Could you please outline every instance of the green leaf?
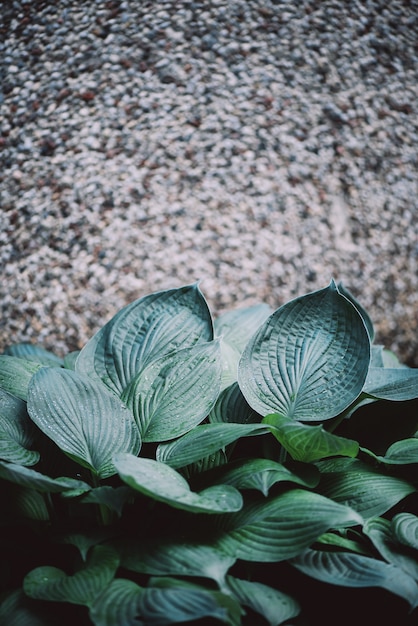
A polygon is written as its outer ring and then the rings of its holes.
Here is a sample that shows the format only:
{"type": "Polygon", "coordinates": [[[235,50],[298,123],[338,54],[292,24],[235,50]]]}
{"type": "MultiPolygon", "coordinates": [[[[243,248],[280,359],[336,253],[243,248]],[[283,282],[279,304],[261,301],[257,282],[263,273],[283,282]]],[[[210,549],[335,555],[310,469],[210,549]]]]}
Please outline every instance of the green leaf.
{"type": "Polygon", "coordinates": [[[94,503],[104,505],[116,513],[120,517],[122,514],[123,509],[126,503],[133,499],[133,493],[132,489],[126,486],[113,487],[107,485],[98,487],[91,490],[82,498],[81,502],[85,504],[94,503]]]}
{"type": "Polygon", "coordinates": [[[166,464],[146,458],[138,458],[130,454],[119,454],[113,459],[119,474],[123,481],[133,488],[156,500],[162,501],[173,507],[194,512],[213,513],[223,513],[240,510],[242,504],[242,497],[237,490],[229,486],[216,486],[210,487],[198,493],[192,492],[186,480],[177,472],[166,464]]]}
{"type": "Polygon", "coordinates": [[[344,286],[342,282],[339,282],[337,287],[339,292],[347,298],[355,307],[363,319],[365,325],[369,334],[371,344],[373,342],[375,335],[373,323],[368,313],[350,291],[344,286]]]}
{"type": "Polygon", "coordinates": [[[321,479],[318,489],[322,494],[331,499],[346,504],[354,509],[366,519],[383,515],[387,511],[415,491],[413,485],[402,479],[392,476],[384,475],[355,459],[351,459],[351,463],[340,466],[336,463],[333,470],[332,463],[325,467],[320,462],[318,466],[321,473],[321,479]]]}
{"type": "Polygon", "coordinates": [[[370,550],[366,550],[364,545],[358,541],[355,541],[344,536],[343,536],[337,532],[332,531],[322,534],[318,539],[316,543],[328,546],[332,546],[334,548],[339,548],[342,550],[351,552],[370,556],[370,550]]]}
{"type": "Polygon", "coordinates": [[[29,383],[34,373],[45,366],[19,357],[1,354],[0,357],[0,387],[9,393],[23,400],[27,401],[27,396],[29,383]]]}
{"type": "Polygon", "coordinates": [[[212,591],[184,581],[167,578],[152,578],[141,599],[140,608],[140,615],[147,626],[160,626],[167,624],[193,622],[208,616],[233,626],[239,626],[240,622],[241,609],[237,601],[230,596],[217,591],[212,591]]]}
{"type": "Polygon", "coordinates": [[[375,547],[384,559],[388,562],[399,567],[417,581],[418,579],[418,553],[413,555],[412,551],[407,549],[405,545],[397,541],[396,537],[392,530],[391,522],[383,518],[378,517],[367,520],[363,528],[363,533],[370,538],[375,547]]]}
{"type": "Polygon", "coordinates": [[[211,341],[213,337],[213,324],[207,304],[197,284],[150,294],[128,305],[121,310],[83,347],[76,361],[76,371],[81,374],[96,378],[103,382],[119,396],[134,377],[149,363],[153,360],[178,349],[191,347],[198,343],[211,341]]]}
{"type": "Polygon", "coordinates": [[[188,465],[213,454],[233,442],[242,437],[254,436],[268,432],[267,428],[261,424],[247,424],[224,423],[220,424],[204,424],[196,426],[195,428],[181,437],[173,441],[166,444],[159,444],[156,456],[157,460],[166,463],[176,469],[188,465]]]}
{"type": "Polygon", "coordinates": [[[225,584],[225,575],[235,562],[235,558],[212,546],[197,543],[160,541],[133,542],[132,540],[118,542],[117,548],[121,556],[121,566],[127,569],[139,573],[162,576],[169,575],[195,577],[204,577],[214,580],[222,589],[225,584]]]}
{"type": "Polygon", "coordinates": [[[418,586],[412,577],[396,566],[370,557],[344,552],[327,552],[312,550],[307,551],[292,560],[291,564],[308,576],[329,584],[351,587],[381,587],[403,598],[414,608],[418,605],[418,586]]]}
{"type": "Polygon", "coordinates": [[[283,465],[274,461],[267,459],[260,458],[260,459],[255,458],[228,465],[225,472],[221,473],[219,481],[223,484],[229,484],[240,490],[247,489],[255,489],[261,491],[266,498],[270,488],[276,483],[285,481],[309,487],[315,487],[319,480],[319,474],[314,466],[310,467],[308,471],[303,476],[291,471],[283,465]]]}
{"type": "Polygon", "coordinates": [[[340,293],[332,281],[329,287],[298,298],[278,308],[260,328],[247,345],[241,358],[238,370],[238,381],[242,392],[253,409],[262,415],[276,412],[287,417],[303,421],[314,421],[330,419],[343,412],[361,393],[367,374],[370,358],[370,345],[369,336],[362,318],[352,303],[340,293]]]}
{"type": "Polygon", "coordinates": [[[217,423],[231,422],[238,423],[259,423],[262,417],[253,410],[247,402],[239,387],[238,383],[234,383],[227,388],[222,390],[215,404],[208,417],[210,422],[217,423]]]}
{"type": "Polygon", "coordinates": [[[72,545],[77,548],[83,560],[86,561],[90,548],[112,538],[114,533],[113,528],[108,526],[106,527],[97,527],[92,529],[92,530],[81,533],[70,533],[57,537],[57,541],[64,544],[72,545]]]}
{"type": "Polygon", "coordinates": [[[250,561],[266,562],[283,561],[297,555],[310,545],[328,529],[362,524],[362,518],[350,508],[315,493],[299,489],[293,489],[275,497],[245,506],[241,511],[221,518],[219,524],[221,534],[216,545],[237,558],[250,561]]]}
{"type": "Polygon", "coordinates": [[[228,575],[227,580],[229,588],[241,604],[249,607],[253,610],[262,615],[271,626],[276,626],[300,614],[300,606],[292,597],[278,590],[258,582],[239,579],[228,575]]]}
{"type": "Polygon", "coordinates": [[[396,401],[403,401],[418,398],[418,368],[392,368],[370,367],[364,386],[363,392],[375,398],[396,401]]]}
{"type": "Polygon", "coordinates": [[[380,460],[388,464],[397,464],[401,465],[418,463],[418,439],[415,437],[411,438],[403,439],[392,444],[388,449],[383,457],[376,457],[380,460]]]}
{"type": "Polygon", "coordinates": [[[26,596],[21,589],[5,593],[0,599],[0,623],[9,626],[54,626],[53,622],[40,612],[38,604],[26,596]]]}
{"type": "Polygon", "coordinates": [[[19,343],[8,346],[4,351],[4,354],[21,358],[32,361],[47,366],[58,367],[62,367],[64,363],[60,357],[38,345],[29,343],[19,343]]]}
{"type": "Polygon", "coordinates": [[[120,397],[132,411],[144,442],[155,442],[169,440],[184,434],[205,419],[218,397],[220,389],[221,367],[218,341],[213,341],[176,351],[158,358],[151,363],[134,378],[120,397]]]}
{"type": "Polygon", "coordinates": [[[412,513],[404,512],[394,516],[391,523],[392,530],[397,539],[403,544],[416,550],[418,550],[418,517],[412,513]]]}
{"type": "Polygon", "coordinates": [[[103,479],[116,473],[111,459],[116,452],[131,452],[138,455],[141,444],[140,436],[132,415],[128,408],[102,384],[83,378],[75,372],[66,369],[44,368],[33,376],[29,386],[28,399],[28,412],[34,423],[67,454],[82,465],[90,469],[103,479]]]}
{"type": "Polygon", "coordinates": [[[45,498],[41,493],[29,487],[13,485],[13,489],[3,486],[3,492],[2,496],[7,503],[7,508],[2,515],[2,519],[8,520],[8,517],[14,525],[17,519],[22,517],[26,519],[37,521],[44,522],[49,520],[49,513],[45,498]]]}
{"type": "Polygon", "coordinates": [[[229,345],[234,347],[240,354],[252,336],[273,312],[267,304],[261,302],[261,304],[234,310],[221,314],[214,322],[215,336],[222,337],[229,345]]]}
{"type": "Polygon", "coordinates": [[[50,566],[42,566],[35,569],[25,576],[23,583],[24,592],[30,597],[36,599],[92,606],[97,597],[106,589],[112,580],[119,565],[119,560],[115,551],[109,546],[98,545],[93,548],[85,566],[74,574],[70,576],[60,569],[50,566]]]}
{"type": "Polygon", "coordinates": [[[28,466],[36,464],[40,457],[39,452],[30,450],[34,437],[34,426],[28,416],[25,402],[19,398],[8,393],[0,388],[0,459],[22,465],[28,466]]]}
{"type": "Polygon", "coordinates": [[[33,469],[19,465],[0,461],[0,478],[4,479],[19,485],[33,489],[40,492],[51,493],[60,493],[68,491],[77,492],[78,495],[92,489],[88,484],[82,481],[68,477],[64,477],[52,478],[33,469]]]}
{"type": "Polygon", "coordinates": [[[220,338],[220,357],[222,366],[221,385],[221,390],[228,388],[231,385],[237,380],[237,375],[238,365],[241,355],[241,353],[234,347],[229,344],[222,338],[220,338]]]}
{"type": "Polygon", "coordinates": [[[89,612],[90,618],[95,626],[146,626],[143,621],[138,618],[140,607],[141,599],[144,592],[143,588],[132,581],[127,579],[117,578],[112,581],[102,594],[98,596],[91,606],[89,612]]]}
{"type": "Polygon", "coordinates": [[[316,426],[308,425],[296,422],[292,419],[276,414],[266,416],[261,423],[272,426],[271,432],[295,460],[308,463],[322,458],[339,455],[344,456],[353,457],[357,456],[359,449],[359,445],[356,441],[334,435],[325,431],[322,425],[316,426]]]}

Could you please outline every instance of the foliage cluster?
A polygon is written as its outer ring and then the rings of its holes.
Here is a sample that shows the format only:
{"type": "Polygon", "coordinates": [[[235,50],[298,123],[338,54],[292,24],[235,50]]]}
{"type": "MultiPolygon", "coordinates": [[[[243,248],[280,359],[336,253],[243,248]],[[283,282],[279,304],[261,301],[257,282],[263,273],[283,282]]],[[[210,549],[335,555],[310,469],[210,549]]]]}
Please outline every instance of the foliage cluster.
{"type": "Polygon", "coordinates": [[[62,359],[36,345],[11,344],[0,357],[0,478],[3,506],[1,521],[1,624],[50,626],[64,620],[97,626],[148,626],[179,623],[276,624],[308,625],[334,623],[370,614],[395,608],[399,624],[415,622],[418,611],[418,403],[418,370],[402,365],[393,353],[374,343],[373,323],[366,311],[343,285],[333,281],[325,288],[299,297],[272,311],[265,305],[239,309],[213,319],[198,284],[150,294],[124,307],[79,351],[62,359]]]}

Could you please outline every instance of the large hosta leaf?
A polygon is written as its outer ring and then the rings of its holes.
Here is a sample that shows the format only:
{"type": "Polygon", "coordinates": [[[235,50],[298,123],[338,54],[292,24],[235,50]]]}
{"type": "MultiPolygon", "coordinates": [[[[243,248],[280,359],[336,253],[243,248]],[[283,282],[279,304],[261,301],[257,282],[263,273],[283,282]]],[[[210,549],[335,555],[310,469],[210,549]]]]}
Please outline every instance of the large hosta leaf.
{"type": "Polygon", "coordinates": [[[299,489],[294,489],[267,500],[247,505],[237,513],[221,518],[219,525],[221,532],[217,545],[231,555],[244,560],[264,562],[281,561],[297,555],[310,545],[328,529],[362,524],[362,518],[350,508],[315,493],[299,489]]]}
{"type": "Polygon", "coordinates": [[[234,464],[229,464],[224,472],[221,472],[219,482],[223,484],[229,484],[240,490],[247,489],[253,489],[261,491],[265,497],[267,496],[271,487],[278,482],[289,482],[309,487],[315,487],[319,481],[319,473],[314,466],[307,467],[305,472],[298,474],[279,463],[268,459],[258,458],[240,461],[234,464]]]}
{"type": "Polygon", "coordinates": [[[138,458],[130,454],[120,454],[115,457],[114,462],[120,477],[131,487],[154,499],[167,503],[173,507],[194,512],[213,513],[225,513],[239,510],[242,505],[242,498],[239,492],[233,487],[220,485],[207,488],[198,493],[191,491],[187,481],[174,469],[163,463],[145,458],[138,458]]]}
{"type": "Polygon", "coordinates": [[[399,567],[411,576],[418,581],[418,553],[415,554],[403,544],[398,541],[389,520],[377,517],[367,520],[363,528],[363,532],[370,538],[374,545],[381,555],[386,561],[399,567]]]}
{"type": "Polygon", "coordinates": [[[52,566],[42,566],[35,569],[26,575],[23,584],[23,589],[28,596],[35,599],[70,603],[91,606],[101,592],[106,589],[112,580],[119,565],[119,558],[112,547],[99,545],[92,548],[90,555],[84,567],[70,576],[60,569],[52,566]]]}
{"type": "Polygon", "coordinates": [[[350,587],[381,587],[405,599],[413,609],[418,605],[418,585],[414,579],[397,566],[366,556],[344,552],[328,552],[312,550],[307,551],[290,561],[296,568],[311,577],[329,584],[350,587]]]}
{"type": "Polygon", "coordinates": [[[397,368],[371,367],[367,375],[364,386],[363,392],[375,398],[396,401],[404,401],[418,398],[418,369],[395,367],[397,368]]]}
{"type": "Polygon", "coordinates": [[[36,362],[15,356],[2,354],[0,357],[0,388],[21,399],[27,401],[27,396],[29,383],[34,373],[35,373],[44,366],[36,362]]]}
{"type": "Polygon", "coordinates": [[[261,419],[260,415],[250,407],[243,394],[237,382],[222,390],[215,404],[208,417],[210,422],[223,422],[246,423],[259,423],[261,419]]]}
{"type": "Polygon", "coordinates": [[[375,455],[366,449],[366,453],[370,454],[380,461],[390,465],[401,465],[414,464],[418,463],[418,439],[416,436],[411,438],[404,439],[394,442],[387,450],[384,456],[375,455]]]}
{"type": "Polygon", "coordinates": [[[30,466],[38,462],[40,457],[39,452],[29,449],[33,443],[34,435],[34,426],[28,416],[25,402],[19,398],[8,393],[0,388],[0,459],[22,465],[30,466]]]}
{"type": "Polygon", "coordinates": [[[238,370],[238,383],[249,404],[260,414],[277,413],[300,421],[315,421],[329,419],[343,412],[361,393],[367,374],[370,358],[370,342],[368,332],[361,316],[353,304],[339,292],[333,281],[329,287],[298,298],[278,308],[260,328],[247,345],[241,358],[238,370]]]}
{"type": "Polygon", "coordinates": [[[90,608],[89,612],[90,618],[95,626],[146,626],[139,616],[141,598],[144,592],[143,588],[130,580],[118,578],[112,581],[102,594],[98,596],[96,600],[90,608]]]}
{"type": "Polygon", "coordinates": [[[247,424],[223,423],[221,424],[202,424],[194,428],[189,432],[174,441],[159,446],[157,450],[157,460],[164,462],[174,468],[179,468],[188,465],[215,453],[222,448],[242,437],[254,436],[260,434],[264,434],[269,431],[263,424],[247,424]]]}
{"type": "Polygon", "coordinates": [[[355,510],[365,518],[381,516],[405,497],[415,492],[414,486],[405,480],[397,477],[382,474],[364,464],[356,459],[350,459],[351,463],[342,464],[330,462],[326,465],[318,464],[322,476],[318,489],[322,494],[338,502],[347,504],[355,510]]]}
{"type": "Polygon", "coordinates": [[[57,493],[70,492],[80,494],[90,490],[91,488],[88,484],[83,481],[67,477],[61,477],[53,478],[43,474],[33,469],[16,464],[3,462],[0,461],[0,478],[4,479],[19,485],[33,489],[40,492],[57,493]]]}
{"type": "Polygon", "coordinates": [[[374,330],[373,323],[368,313],[350,291],[344,286],[342,282],[338,282],[338,288],[339,292],[347,298],[353,304],[360,314],[368,331],[371,343],[373,342],[375,334],[374,330]]]}
{"type": "Polygon", "coordinates": [[[102,381],[119,395],[134,377],[151,361],[175,350],[192,346],[200,342],[206,342],[213,339],[213,324],[207,304],[197,284],[163,291],[148,295],[128,305],[118,312],[82,349],[76,361],[76,370],[81,374],[97,378],[102,381]]]}
{"type": "Polygon", "coordinates": [[[411,513],[403,512],[405,513],[399,513],[393,517],[391,524],[393,532],[396,537],[401,543],[418,551],[418,516],[411,513]]]}
{"type": "Polygon", "coordinates": [[[112,458],[116,452],[130,452],[138,455],[141,444],[139,432],[129,409],[102,384],[82,377],[73,371],[54,368],[43,368],[33,376],[29,385],[28,398],[28,413],[37,426],[59,446],[67,454],[102,478],[108,477],[115,473],[112,458]]]}
{"type": "Polygon", "coordinates": [[[140,573],[163,576],[172,575],[177,576],[204,577],[214,580],[220,588],[224,587],[226,574],[235,562],[235,558],[212,546],[203,544],[182,542],[133,542],[131,539],[117,543],[117,548],[121,556],[121,565],[127,569],[140,573]]]}
{"type": "Polygon", "coordinates": [[[216,401],[220,390],[221,366],[218,340],[172,352],[153,361],[132,380],[122,395],[122,399],[132,411],[144,442],[153,442],[169,440],[184,434],[198,424],[206,417],[216,401]]]}
{"type": "Polygon", "coordinates": [[[318,426],[308,425],[296,422],[292,419],[276,414],[266,416],[263,420],[264,424],[273,426],[272,433],[295,460],[308,463],[322,458],[339,455],[342,456],[355,457],[358,453],[359,449],[359,445],[356,441],[334,435],[324,430],[322,425],[318,426]]]}
{"type": "Polygon", "coordinates": [[[271,626],[277,626],[290,619],[297,616],[300,612],[300,606],[292,597],[278,590],[261,583],[257,582],[239,579],[228,575],[227,580],[229,588],[242,605],[247,606],[263,616],[271,626]]]}
{"type": "Polygon", "coordinates": [[[64,361],[60,357],[38,345],[29,343],[19,343],[8,346],[4,351],[4,354],[22,358],[27,360],[31,360],[39,364],[50,366],[61,367],[64,365],[64,361]]]}
{"type": "Polygon", "coordinates": [[[151,579],[141,598],[140,607],[140,614],[146,626],[161,626],[176,623],[193,623],[205,617],[210,617],[221,621],[231,626],[239,626],[240,622],[241,608],[237,601],[229,595],[220,592],[207,589],[187,582],[163,577],[151,579]]]}

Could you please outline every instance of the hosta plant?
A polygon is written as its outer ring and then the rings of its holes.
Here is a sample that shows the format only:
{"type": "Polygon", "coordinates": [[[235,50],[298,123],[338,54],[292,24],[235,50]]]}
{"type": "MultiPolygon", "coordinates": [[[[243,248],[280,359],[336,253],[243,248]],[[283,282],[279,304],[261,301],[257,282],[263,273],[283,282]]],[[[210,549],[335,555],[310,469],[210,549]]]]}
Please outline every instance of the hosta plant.
{"type": "Polygon", "coordinates": [[[0,624],[50,626],[62,623],[101,626],[154,626],[166,624],[296,625],[377,623],[394,611],[396,625],[418,623],[418,370],[402,365],[393,353],[374,342],[373,324],[367,312],[343,285],[332,281],[327,287],[294,299],[272,312],[265,304],[238,309],[213,319],[198,284],[153,293],[127,305],[99,330],[80,351],[61,358],[36,345],[11,344],[0,357],[0,482],[2,490],[0,624]]]}

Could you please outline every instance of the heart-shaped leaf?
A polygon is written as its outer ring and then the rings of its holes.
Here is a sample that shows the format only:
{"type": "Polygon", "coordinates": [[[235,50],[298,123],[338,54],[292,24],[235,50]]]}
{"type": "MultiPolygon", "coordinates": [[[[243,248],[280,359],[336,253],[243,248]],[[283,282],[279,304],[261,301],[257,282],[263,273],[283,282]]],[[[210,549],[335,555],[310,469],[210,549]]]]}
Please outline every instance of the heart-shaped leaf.
{"type": "Polygon", "coordinates": [[[192,430],[181,437],[171,442],[158,446],[156,456],[157,460],[166,463],[176,469],[188,465],[213,454],[233,442],[242,437],[254,436],[260,434],[264,434],[269,431],[263,424],[244,424],[224,423],[222,424],[204,424],[197,426],[192,430]]]}
{"type": "Polygon", "coordinates": [[[144,622],[138,617],[140,609],[140,601],[144,592],[143,588],[130,580],[118,578],[113,580],[91,606],[89,612],[90,618],[95,626],[146,626],[144,622]]]}
{"type": "Polygon", "coordinates": [[[344,286],[342,282],[338,282],[338,291],[348,299],[356,308],[363,319],[365,325],[368,331],[371,343],[373,342],[375,335],[373,323],[368,313],[350,291],[344,286]]]}
{"type": "Polygon", "coordinates": [[[42,566],[33,570],[24,578],[23,589],[28,596],[35,599],[70,603],[91,606],[102,591],[107,588],[112,580],[119,565],[119,559],[116,552],[109,546],[99,545],[92,548],[90,555],[84,567],[71,576],[60,569],[50,566],[42,566]]]}
{"type": "Polygon", "coordinates": [[[300,613],[300,606],[292,597],[278,590],[261,583],[253,581],[239,579],[228,575],[227,580],[228,586],[234,595],[242,605],[247,606],[263,616],[271,626],[276,626],[296,616],[300,613]]]}
{"type": "Polygon", "coordinates": [[[267,459],[260,458],[260,459],[255,458],[228,465],[226,471],[222,472],[219,479],[219,483],[232,485],[239,490],[248,489],[255,489],[261,491],[266,498],[270,488],[276,483],[285,481],[309,487],[315,487],[319,481],[319,473],[314,466],[310,466],[304,473],[304,475],[293,472],[283,465],[274,461],[267,459]]]}
{"type": "Polygon", "coordinates": [[[305,550],[307,551],[291,560],[291,564],[299,570],[311,577],[329,584],[350,587],[381,587],[403,598],[414,608],[418,605],[418,585],[414,579],[397,566],[366,556],[344,552],[326,552],[314,550],[305,550]]]}
{"type": "Polygon", "coordinates": [[[333,281],[329,287],[298,298],[282,306],[270,316],[248,343],[241,358],[238,370],[238,381],[242,392],[253,409],[262,415],[276,412],[287,417],[303,421],[316,421],[329,419],[343,412],[361,393],[367,374],[370,358],[370,342],[368,332],[361,316],[353,304],[339,292],[333,281]]]}
{"type": "Polygon", "coordinates": [[[122,394],[122,399],[132,411],[144,442],[157,442],[172,439],[185,433],[201,422],[209,413],[217,399],[220,390],[221,368],[218,340],[175,351],[158,358],[151,363],[135,377],[122,394]]]}
{"type": "Polygon", "coordinates": [[[221,534],[216,545],[237,558],[250,561],[267,562],[282,561],[293,557],[309,546],[328,529],[362,524],[363,520],[358,514],[347,506],[337,503],[316,493],[298,489],[293,489],[278,496],[245,506],[241,511],[221,518],[219,524],[221,534]]]}
{"type": "Polygon", "coordinates": [[[25,402],[19,398],[8,393],[0,388],[0,459],[21,465],[30,466],[36,464],[40,457],[39,452],[30,450],[34,437],[34,426],[28,416],[25,402]]]}
{"type": "Polygon", "coordinates": [[[369,467],[357,459],[350,459],[351,463],[340,466],[336,462],[332,470],[333,463],[329,463],[326,467],[320,462],[318,466],[321,473],[321,479],[318,489],[322,494],[338,502],[344,503],[351,507],[365,518],[381,516],[407,496],[415,492],[414,486],[401,478],[382,474],[369,467]]]}
{"type": "Polygon", "coordinates": [[[135,542],[130,540],[116,544],[121,557],[121,565],[127,569],[144,574],[163,576],[171,575],[182,576],[206,577],[213,580],[222,588],[225,583],[225,575],[235,562],[235,558],[210,545],[183,542],[135,542]]]}
{"type": "Polygon", "coordinates": [[[151,361],[173,351],[213,340],[213,323],[207,304],[197,284],[163,291],[148,295],[128,305],[118,312],[82,349],[76,361],[76,371],[81,374],[96,378],[103,382],[119,396],[134,377],[151,361]]]}
{"type": "Polygon", "coordinates": [[[273,434],[285,449],[287,450],[294,460],[300,461],[308,463],[323,458],[333,456],[344,456],[353,457],[357,456],[359,449],[359,445],[356,441],[334,435],[325,431],[322,425],[316,426],[303,424],[292,419],[276,414],[266,416],[263,420],[263,424],[270,425],[273,427],[271,430],[273,434]]]}
{"type": "Polygon", "coordinates": [[[139,432],[129,409],[102,384],[82,377],[71,370],[52,368],[43,368],[36,373],[31,380],[28,392],[28,412],[35,424],[67,454],[82,465],[90,469],[102,479],[116,473],[111,459],[116,452],[131,452],[138,455],[141,444],[139,432]]]}
{"type": "Polygon", "coordinates": [[[240,510],[242,504],[242,498],[239,492],[231,486],[216,486],[210,487],[198,493],[192,492],[186,480],[177,472],[166,464],[146,458],[139,458],[129,454],[119,454],[113,459],[119,474],[123,481],[133,488],[156,500],[162,501],[173,507],[194,512],[211,513],[223,513],[240,510]]]}

